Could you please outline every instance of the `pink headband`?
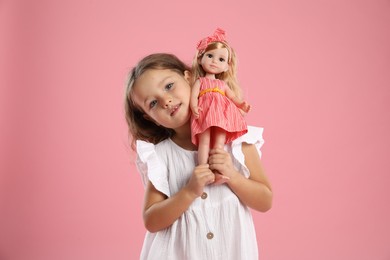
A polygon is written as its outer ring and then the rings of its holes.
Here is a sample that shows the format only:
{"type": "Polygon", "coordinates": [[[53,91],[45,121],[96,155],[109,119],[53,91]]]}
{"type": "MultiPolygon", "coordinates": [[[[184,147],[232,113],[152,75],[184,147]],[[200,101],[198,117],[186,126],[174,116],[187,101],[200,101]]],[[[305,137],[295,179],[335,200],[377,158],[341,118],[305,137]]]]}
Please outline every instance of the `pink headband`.
{"type": "Polygon", "coordinates": [[[217,28],[212,36],[207,37],[199,41],[197,45],[197,50],[201,53],[205,50],[210,43],[215,42],[225,42],[226,44],[225,37],[225,31],[219,28],[217,28]]]}

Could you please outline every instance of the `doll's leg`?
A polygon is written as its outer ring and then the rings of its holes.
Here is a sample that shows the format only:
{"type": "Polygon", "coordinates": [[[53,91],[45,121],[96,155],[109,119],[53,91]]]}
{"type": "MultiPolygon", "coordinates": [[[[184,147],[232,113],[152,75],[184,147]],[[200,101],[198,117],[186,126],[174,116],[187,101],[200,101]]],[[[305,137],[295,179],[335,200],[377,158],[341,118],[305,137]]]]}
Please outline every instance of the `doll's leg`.
{"type": "MultiPolygon", "coordinates": [[[[226,131],[218,127],[213,127],[212,133],[213,135],[214,144],[213,148],[225,149],[224,148],[224,146],[226,138],[226,131]]],[[[215,176],[215,180],[214,185],[222,184],[228,181],[229,179],[229,177],[227,177],[221,174],[217,171],[214,172],[215,176]]]]}
{"type": "Polygon", "coordinates": [[[213,130],[214,144],[213,148],[217,148],[224,149],[224,147],[226,139],[226,132],[225,130],[218,127],[213,127],[213,130]]]}
{"type": "Polygon", "coordinates": [[[208,161],[209,154],[210,148],[210,129],[207,129],[202,133],[198,135],[199,139],[198,150],[198,164],[206,164],[208,161]]]}

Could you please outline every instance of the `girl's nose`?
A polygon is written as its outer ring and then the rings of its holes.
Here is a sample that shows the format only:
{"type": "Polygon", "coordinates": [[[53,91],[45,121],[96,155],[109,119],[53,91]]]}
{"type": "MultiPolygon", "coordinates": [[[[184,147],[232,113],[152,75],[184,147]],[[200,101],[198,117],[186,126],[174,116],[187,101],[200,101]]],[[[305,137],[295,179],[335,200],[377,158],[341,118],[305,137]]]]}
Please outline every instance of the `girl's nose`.
{"type": "Polygon", "coordinates": [[[166,107],[166,108],[170,106],[172,104],[172,100],[171,97],[166,97],[168,98],[165,98],[163,105],[164,103],[164,107],[166,107]]]}

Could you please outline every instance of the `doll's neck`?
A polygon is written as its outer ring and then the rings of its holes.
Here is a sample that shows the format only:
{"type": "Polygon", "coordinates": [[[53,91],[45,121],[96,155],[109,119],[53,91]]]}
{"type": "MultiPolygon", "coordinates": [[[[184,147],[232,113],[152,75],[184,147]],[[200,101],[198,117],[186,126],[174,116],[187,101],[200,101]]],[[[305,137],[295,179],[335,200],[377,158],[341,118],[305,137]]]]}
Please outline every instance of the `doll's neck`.
{"type": "Polygon", "coordinates": [[[215,74],[211,73],[206,73],[204,77],[212,79],[216,79],[215,74]]]}

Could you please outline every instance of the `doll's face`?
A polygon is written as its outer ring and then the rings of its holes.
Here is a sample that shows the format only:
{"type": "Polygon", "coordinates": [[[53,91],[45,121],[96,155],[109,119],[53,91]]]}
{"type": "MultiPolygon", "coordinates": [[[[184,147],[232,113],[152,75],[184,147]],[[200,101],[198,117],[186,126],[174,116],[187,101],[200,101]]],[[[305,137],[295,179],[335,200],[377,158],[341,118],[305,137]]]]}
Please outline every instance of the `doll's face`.
{"type": "Polygon", "coordinates": [[[228,63],[229,53],[227,49],[225,48],[221,48],[219,49],[215,49],[205,52],[202,58],[201,59],[200,64],[206,73],[217,74],[227,71],[229,67],[228,63]]]}

